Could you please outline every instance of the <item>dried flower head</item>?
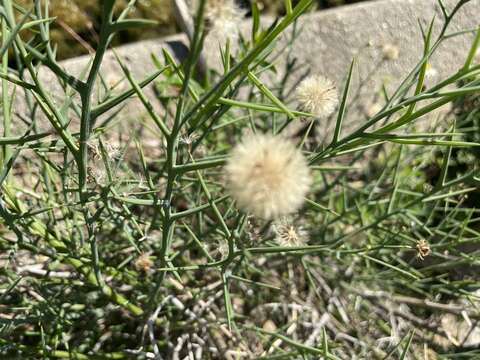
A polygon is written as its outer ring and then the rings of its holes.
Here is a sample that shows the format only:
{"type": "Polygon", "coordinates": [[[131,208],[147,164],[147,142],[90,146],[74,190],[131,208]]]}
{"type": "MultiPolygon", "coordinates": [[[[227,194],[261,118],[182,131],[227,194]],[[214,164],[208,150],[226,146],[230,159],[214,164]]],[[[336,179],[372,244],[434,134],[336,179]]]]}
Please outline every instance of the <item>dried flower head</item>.
{"type": "Polygon", "coordinates": [[[296,93],[296,97],[302,109],[311,113],[318,117],[329,117],[335,110],[338,103],[338,96],[336,88],[333,82],[323,76],[317,75],[310,76],[303,80],[298,87],[296,93]]]}
{"type": "Polygon", "coordinates": [[[311,177],[307,163],[300,150],[298,150],[292,142],[285,138],[268,135],[257,135],[247,137],[233,149],[229,160],[226,166],[227,184],[228,189],[240,208],[256,216],[267,219],[277,218],[296,211],[302,204],[305,196],[311,184],[311,177]]]}
{"type": "Polygon", "coordinates": [[[291,219],[287,217],[283,217],[273,223],[272,227],[275,234],[275,240],[282,246],[300,246],[306,243],[307,239],[307,234],[305,230],[299,225],[295,225],[291,219]]]}
{"type": "Polygon", "coordinates": [[[187,133],[181,136],[180,135],[179,142],[182,144],[184,144],[190,147],[190,145],[194,143],[194,141],[198,139],[199,136],[195,133],[187,134],[187,133]]]}
{"type": "Polygon", "coordinates": [[[92,184],[99,184],[97,185],[103,184],[107,177],[107,174],[104,167],[103,167],[101,163],[98,167],[98,165],[88,166],[87,169],[87,183],[92,184]]]}
{"type": "Polygon", "coordinates": [[[153,263],[148,253],[143,253],[135,260],[134,265],[135,269],[142,272],[146,273],[150,270],[153,265],[153,263]]]}
{"type": "Polygon", "coordinates": [[[417,256],[419,258],[423,261],[425,257],[429,255],[430,251],[430,249],[429,245],[426,240],[422,239],[420,240],[418,240],[416,244],[417,256]]]}
{"type": "MultiPolygon", "coordinates": [[[[109,141],[108,141],[104,143],[104,148],[107,158],[112,159],[112,160],[120,158],[121,154],[121,150],[119,146],[113,144],[109,141]]],[[[102,153],[100,147],[100,146],[97,142],[89,141],[88,143],[87,141],[87,146],[89,153],[90,153],[93,160],[98,160],[102,159],[102,153]]]]}

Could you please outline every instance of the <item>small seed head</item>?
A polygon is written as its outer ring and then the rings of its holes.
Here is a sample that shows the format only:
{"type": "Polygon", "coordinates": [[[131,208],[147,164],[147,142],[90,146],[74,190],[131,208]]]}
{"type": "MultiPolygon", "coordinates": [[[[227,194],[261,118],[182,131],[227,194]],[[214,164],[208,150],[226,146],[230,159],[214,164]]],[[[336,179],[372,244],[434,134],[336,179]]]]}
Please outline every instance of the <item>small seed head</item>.
{"type": "Polygon", "coordinates": [[[306,243],[307,239],[307,234],[305,230],[299,225],[295,225],[291,218],[283,217],[278,220],[274,222],[272,226],[275,234],[275,240],[282,246],[300,246],[306,243]]]}
{"type": "Polygon", "coordinates": [[[318,75],[314,75],[303,80],[298,87],[296,93],[296,97],[299,104],[302,109],[315,115],[320,118],[326,118],[334,112],[338,104],[338,96],[336,88],[333,82],[322,76],[318,75]]]}
{"type": "Polygon", "coordinates": [[[134,261],[134,266],[137,271],[147,273],[151,269],[153,265],[153,261],[150,258],[149,254],[147,253],[143,253],[134,261]]]}
{"type": "Polygon", "coordinates": [[[424,258],[430,254],[430,249],[429,245],[426,240],[422,239],[420,240],[418,240],[416,244],[417,256],[419,259],[424,260],[424,258]]]}

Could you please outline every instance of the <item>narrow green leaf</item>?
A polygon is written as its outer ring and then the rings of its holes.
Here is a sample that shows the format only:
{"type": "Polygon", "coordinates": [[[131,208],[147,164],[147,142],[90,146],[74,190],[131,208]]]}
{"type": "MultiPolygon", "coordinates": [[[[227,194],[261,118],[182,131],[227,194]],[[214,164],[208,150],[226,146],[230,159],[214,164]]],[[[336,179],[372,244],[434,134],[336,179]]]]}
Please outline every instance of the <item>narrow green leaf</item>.
{"type": "Polygon", "coordinates": [[[477,188],[475,187],[470,187],[468,188],[459,190],[446,193],[447,194],[442,194],[434,195],[427,197],[422,200],[422,202],[428,202],[437,200],[444,199],[463,194],[473,191],[477,190],[477,188]]]}
{"type": "Polygon", "coordinates": [[[364,254],[359,255],[369,260],[389,268],[406,276],[412,278],[416,280],[420,279],[419,278],[418,276],[411,273],[396,266],[381,260],[369,256],[364,254]]]}
{"type": "Polygon", "coordinates": [[[166,126],[163,121],[157,114],[154,110],[153,106],[146,96],[144,94],[141,88],[138,83],[134,80],[132,75],[130,71],[123,63],[116,53],[114,52],[115,58],[116,56],[117,61],[131,85],[152,119],[165,137],[169,136],[170,132],[166,126]]]}
{"type": "MultiPolygon", "coordinates": [[[[444,154],[442,162],[441,172],[437,182],[435,186],[436,188],[440,188],[445,184],[447,177],[450,160],[450,159],[452,152],[453,146],[448,146],[447,149],[444,154]]],[[[455,122],[452,128],[452,134],[455,127],[455,122]]],[[[449,136],[449,141],[451,141],[453,136],[449,136]]]]}
{"type": "Polygon", "coordinates": [[[338,113],[332,144],[331,146],[333,146],[338,140],[340,133],[343,120],[345,115],[346,105],[347,100],[350,87],[351,78],[353,70],[353,67],[355,63],[355,60],[353,59],[350,66],[344,89],[343,94],[338,113]]]}
{"type": "Polygon", "coordinates": [[[6,144],[15,145],[22,145],[26,143],[44,138],[49,136],[52,135],[52,132],[44,132],[46,133],[41,133],[30,135],[26,135],[19,137],[0,137],[0,145],[8,145],[6,144]]]}
{"type": "Polygon", "coordinates": [[[396,351],[400,346],[401,344],[408,335],[407,333],[406,335],[401,338],[398,342],[381,360],[386,360],[390,358],[396,351]]]}
{"type": "Polygon", "coordinates": [[[57,17],[51,17],[49,18],[39,19],[27,22],[23,25],[21,30],[25,30],[40,24],[48,23],[52,23],[56,18],[57,17]]]}
{"type": "Polygon", "coordinates": [[[315,209],[328,212],[333,214],[337,216],[341,216],[333,210],[330,209],[324,206],[319,204],[312,200],[305,198],[305,202],[315,209]]]}
{"type": "MultiPolygon", "coordinates": [[[[137,92],[133,85],[131,88],[112,98],[96,106],[92,110],[92,118],[96,118],[114,107],[119,104],[133,95],[137,92]]],[[[168,66],[154,72],[154,73],[150,75],[140,82],[138,83],[138,87],[141,89],[149,85],[153,81],[160,75],[168,69],[168,66]]]]}
{"type": "Polygon", "coordinates": [[[464,64],[463,68],[465,71],[469,69],[476,55],[479,48],[480,42],[480,28],[479,28],[476,33],[475,37],[473,41],[470,49],[464,64]]]}
{"type": "Polygon", "coordinates": [[[239,276],[234,275],[230,275],[230,278],[233,279],[249,284],[255,285],[256,286],[263,287],[275,290],[282,290],[281,288],[276,286],[272,285],[257,281],[250,280],[239,276]]]}
{"type": "Polygon", "coordinates": [[[211,202],[183,211],[174,213],[171,215],[171,219],[175,220],[188,216],[201,212],[206,209],[207,209],[211,207],[213,203],[220,203],[230,198],[226,195],[215,199],[211,202]]]}
{"type": "MultiPolygon", "coordinates": [[[[244,328],[254,331],[256,331],[260,333],[269,335],[279,339],[302,352],[303,353],[309,353],[323,356],[326,353],[321,349],[306,345],[300,342],[295,341],[288,337],[279,333],[273,332],[268,331],[257,327],[252,327],[244,326],[244,328]]],[[[340,360],[340,358],[332,354],[328,353],[327,360],[340,360]]]]}
{"type": "MultiPolygon", "coordinates": [[[[0,49],[0,59],[4,54],[8,49],[14,40],[17,35],[21,30],[23,25],[27,22],[28,18],[30,15],[32,10],[29,10],[22,18],[18,24],[14,27],[8,35],[8,37],[2,41],[2,46],[0,49]]],[[[6,17],[2,17],[2,21],[6,21],[6,17]]],[[[2,37],[4,36],[3,34],[2,37]]]]}
{"type": "Polygon", "coordinates": [[[207,160],[201,160],[189,163],[177,165],[174,167],[174,171],[178,174],[180,174],[191,171],[205,169],[224,165],[227,161],[226,157],[222,157],[222,158],[207,160]]]}
{"type": "Polygon", "coordinates": [[[256,75],[249,71],[248,76],[248,77],[261,92],[269,99],[291,119],[295,118],[295,115],[276,97],[261,81],[256,75]]]}
{"type": "Polygon", "coordinates": [[[403,144],[408,144],[438,146],[442,146],[465,147],[475,147],[480,146],[480,143],[476,143],[460,141],[440,140],[432,139],[424,140],[402,139],[386,139],[386,141],[403,144]]]}
{"type": "Polygon", "coordinates": [[[328,359],[329,357],[328,344],[328,340],[326,332],[325,327],[322,327],[322,341],[323,355],[325,359],[328,359]]]}
{"type": "Polygon", "coordinates": [[[252,20],[253,18],[252,25],[252,43],[255,44],[257,40],[257,36],[260,26],[260,12],[258,8],[257,2],[258,1],[254,0],[251,2],[252,20]]]}
{"type": "Polygon", "coordinates": [[[0,73],[0,78],[4,79],[12,83],[13,84],[23,87],[25,89],[31,90],[35,89],[35,85],[31,84],[21,80],[13,78],[10,74],[6,74],[0,73]]]}
{"type": "Polygon", "coordinates": [[[118,21],[111,25],[110,29],[111,33],[132,29],[142,28],[146,26],[149,26],[158,25],[158,21],[151,20],[145,19],[126,19],[128,20],[124,20],[118,21]]]}
{"type": "Polygon", "coordinates": [[[412,330],[406,344],[402,353],[399,359],[400,360],[404,360],[406,358],[407,354],[408,351],[411,345],[413,338],[414,334],[414,330],[412,330]]]}
{"type": "MultiPolygon", "coordinates": [[[[424,83],[426,71],[429,65],[428,60],[429,60],[430,44],[432,33],[434,21],[434,17],[431,22],[429,27],[428,32],[424,37],[424,47],[423,60],[422,58],[423,63],[420,70],[416,87],[413,95],[418,95],[422,90],[424,83]]],[[[412,103],[409,107],[407,111],[407,116],[414,112],[416,103],[412,103]]]]}
{"type": "MultiPolygon", "coordinates": [[[[218,103],[222,104],[236,107],[249,109],[266,112],[275,113],[285,113],[285,110],[281,109],[282,108],[272,106],[268,104],[261,104],[249,102],[245,102],[226,98],[222,96],[218,101],[218,103]]],[[[309,113],[298,111],[291,111],[289,110],[294,117],[302,116],[303,117],[314,117],[314,115],[309,113]]]]}

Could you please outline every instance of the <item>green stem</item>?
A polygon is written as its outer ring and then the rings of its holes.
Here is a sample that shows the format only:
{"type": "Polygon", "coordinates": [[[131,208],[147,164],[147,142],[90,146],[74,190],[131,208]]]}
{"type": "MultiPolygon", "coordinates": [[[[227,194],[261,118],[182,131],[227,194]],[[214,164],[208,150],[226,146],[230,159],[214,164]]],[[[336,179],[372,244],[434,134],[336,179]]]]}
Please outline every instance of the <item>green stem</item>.
{"type": "MultiPolygon", "coordinates": [[[[8,90],[8,81],[2,77],[2,97],[3,119],[3,136],[8,138],[11,134],[11,123],[10,102],[8,90]]],[[[8,42],[9,32],[7,26],[6,21],[3,17],[1,20],[2,47],[8,42]]],[[[0,168],[3,168],[3,164],[8,160],[11,154],[11,149],[7,144],[3,144],[2,149],[2,157],[0,160],[0,168]]],[[[8,51],[5,51],[2,57],[2,61],[1,66],[2,73],[7,74],[8,70],[8,51]]]]}
{"type": "Polygon", "coordinates": [[[77,160],[79,169],[79,188],[80,198],[83,202],[85,195],[88,171],[88,141],[91,135],[92,111],[91,99],[93,90],[100,68],[103,58],[113,36],[111,31],[113,12],[113,5],[114,1],[106,1],[103,8],[102,20],[99,45],[96,50],[95,55],[85,86],[79,91],[81,98],[81,110],[82,108],[80,123],[80,147],[79,156],[77,160]]]}
{"type": "MultiPolygon", "coordinates": [[[[167,180],[164,202],[164,211],[162,233],[162,241],[159,255],[161,267],[165,267],[168,263],[167,255],[171,244],[176,220],[173,216],[171,205],[174,185],[177,175],[175,168],[177,159],[177,151],[184,104],[189,91],[189,84],[203,41],[203,28],[204,26],[203,17],[206,0],[201,0],[199,6],[195,23],[194,36],[190,48],[190,55],[187,61],[184,80],[177,105],[175,117],[172,129],[166,138],[167,142],[166,166],[167,180]]],[[[156,278],[155,288],[151,299],[149,308],[154,304],[164,278],[165,273],[160,272],[156,278]]]]}

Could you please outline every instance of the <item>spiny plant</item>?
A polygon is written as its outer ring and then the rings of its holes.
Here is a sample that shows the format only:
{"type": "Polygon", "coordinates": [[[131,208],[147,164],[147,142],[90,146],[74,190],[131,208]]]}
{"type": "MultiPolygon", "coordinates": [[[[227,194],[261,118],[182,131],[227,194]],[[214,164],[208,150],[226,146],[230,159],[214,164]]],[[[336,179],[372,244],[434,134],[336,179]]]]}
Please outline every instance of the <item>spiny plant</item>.
{"type": "Polygon", "coordinates": [[[101,65],[113,38],[122,30],[150,25],[147,20],[126,18],[136,1],[114,17],[115,0],[104,0],[98,46],[90,63],[79,75],[67,72],[57,60],[55,45],[50,39],[49,1],[35,1],[33,8],[24,8],[8,0],[1,0],[1,31],[2,127],[0,167],[0,247],[2,254],[0,295],[1,317],[0,354],[8,358],[133,359],[181,359],[248,358],[277,359],[427,358],[433,353],[444,358],[475,357],[478,351],[465,348],[473,341],[450,331],[478,319],[478,277],[479,209],[466,200],[478,189],[480,174],[475,162],[458,171],[452,164],[454,150],[476,148],[477,124],[466,121],[478,114],[470,108],[452,122],[452,113],[445,113],[442,125],[422,133],[414,129],[420,119],[449,104],[465,101],[480,91],[480,65],[475,60],[480,40],[479,29],[449,33],[450,22],[469,0],[461,0],[450,10],[439,0],[444,22],[437,36],[433,37],[433,22],[423,30],[424,51],[420,60],[392,94],[384,92],[384,105],[366,121],[343,130],[355,61],[346,71],[341,93],[320,73],[301,81],[296,92],[289,91],[289,79],[299,70],[290,48],[298,29],[296,21],[310,7],[313,0],[285,1],[286,15],[263,30],[256,2],[252,3],[252,36],[233,36],[220,42],[221,70],[206,69],[200,61],[207,27],[225,26],[225,19],[209,19],[208,6],[225,6],[229,4],[198,0],[188,56],[181,63],[166,50],[152,57],[157,70],[139,82],[114,51],[128,89],[118,90],[101,75],[101,65]],[[456,73],[432,86],[424,85],[430,58],[445,40],[468,33],[476,34],[463,65],[456,73]],[[123,103],[135,96],[147,111],[119,130],[123,103]],[[275,60],[284,55],[287,70],[284,77],[267,86],[264,74],[275,73],[275,60]],[[314,134],[330,114],[337,120],[330,138],[314,134]],[[39,76],[40,69],[54,75],[63,90],[56,94],[39,76]],[[158,99],[147,96],[144,88],[154,84],[158,99]],[[288,43],[277,53],[275,46],[283,34],[288,43]],[[14,99],[21,96],[24,100],[20,109],[14,99]]]}

